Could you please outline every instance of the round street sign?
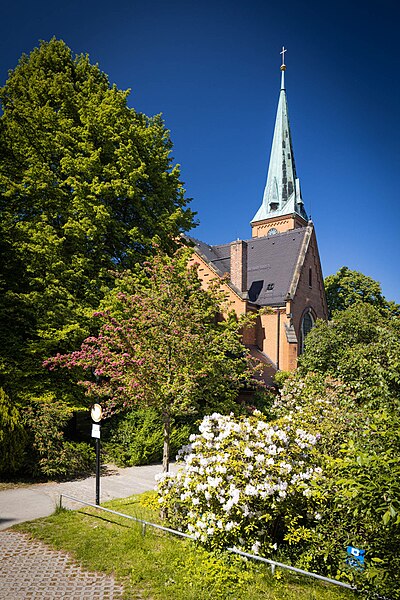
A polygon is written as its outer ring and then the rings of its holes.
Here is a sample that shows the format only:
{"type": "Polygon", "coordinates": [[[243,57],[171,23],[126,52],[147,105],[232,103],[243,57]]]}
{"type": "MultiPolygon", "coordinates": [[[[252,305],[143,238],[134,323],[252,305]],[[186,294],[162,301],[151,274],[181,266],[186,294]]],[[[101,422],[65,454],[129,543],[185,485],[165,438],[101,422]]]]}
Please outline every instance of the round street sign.
{"type": "Polygon", "coordinates": [[[91,417],[93,421],[97,423],[101,421],[102,417],[102,408],[100,404],[94,404],[91,410],[91,417]]]}

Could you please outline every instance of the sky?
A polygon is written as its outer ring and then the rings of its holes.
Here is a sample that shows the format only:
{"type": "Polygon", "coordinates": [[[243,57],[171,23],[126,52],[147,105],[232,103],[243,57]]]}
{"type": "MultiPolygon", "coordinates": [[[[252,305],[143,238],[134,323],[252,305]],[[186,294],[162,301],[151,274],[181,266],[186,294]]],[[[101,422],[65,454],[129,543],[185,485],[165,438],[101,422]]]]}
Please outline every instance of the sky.
{"type": "Polygon", "coordinates": [[[378,280],[387,299],[400,302],[400,222],[399,218],[400,140],[400,76],[398,29],[400,5],[397,0],[355,0],[323,2],[312,0],[185,0],[117,0],[19,1],[4,3],[0,23],[0,86],[6,81],[8,70],[15,67],[22,52],[29,53],[41,39],[62,38],[75,53],[87,53],[120,89],[130,88],[129,105],[149,115],[162,113],[174,145],[173,160],[181,165],[182,179],[200,224],[191,234],[212,245],[251,237],[250,222],[262,202],[280,85],[281,47],[287,48],[285,77],[295,161],[305,207],[315,226],[324,276],[337,272],[344,265],[378,280]]]}

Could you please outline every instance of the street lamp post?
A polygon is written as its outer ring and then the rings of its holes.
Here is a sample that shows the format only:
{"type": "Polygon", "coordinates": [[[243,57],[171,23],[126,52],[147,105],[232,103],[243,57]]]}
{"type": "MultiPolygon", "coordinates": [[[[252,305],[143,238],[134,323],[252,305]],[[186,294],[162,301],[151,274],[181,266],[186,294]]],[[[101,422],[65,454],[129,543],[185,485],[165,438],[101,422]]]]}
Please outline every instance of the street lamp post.
{"type": "Polygon", "coordinates": [[[92,437],[95,438],[96,450],[96,495],[95,504],[100,506],[100,422],[102,418],[102,407],[98,404],[94,404],[91,410],[91,417],[93,421],[92,426],[92,437]]]}

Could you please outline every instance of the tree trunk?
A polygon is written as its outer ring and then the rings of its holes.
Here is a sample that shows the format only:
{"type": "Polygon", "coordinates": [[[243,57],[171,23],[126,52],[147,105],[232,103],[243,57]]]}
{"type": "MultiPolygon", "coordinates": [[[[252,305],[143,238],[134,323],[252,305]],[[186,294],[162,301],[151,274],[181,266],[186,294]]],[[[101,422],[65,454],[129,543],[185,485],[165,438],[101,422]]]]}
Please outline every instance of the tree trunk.
{"type": "Polygon", "coordinates": [[[163,427],[164,425],[163,434],[163,472],[169,472],[169,464],[170,442],[170,416],[167,412],[163,412],[163,427]]]}

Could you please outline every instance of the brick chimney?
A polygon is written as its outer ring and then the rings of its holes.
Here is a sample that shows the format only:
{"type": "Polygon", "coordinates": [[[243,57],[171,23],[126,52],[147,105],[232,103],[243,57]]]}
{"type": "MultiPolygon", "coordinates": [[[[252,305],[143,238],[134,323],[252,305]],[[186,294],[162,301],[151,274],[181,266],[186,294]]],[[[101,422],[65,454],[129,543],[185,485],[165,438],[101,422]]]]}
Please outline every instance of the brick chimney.
{"type": "Polygon", "coordinates": [[[247,291],[247,243],[242,240],[238,240],[230,243],[230,264],[231,262],[230,275],[231,283],[242,292],[247,291]]]}

